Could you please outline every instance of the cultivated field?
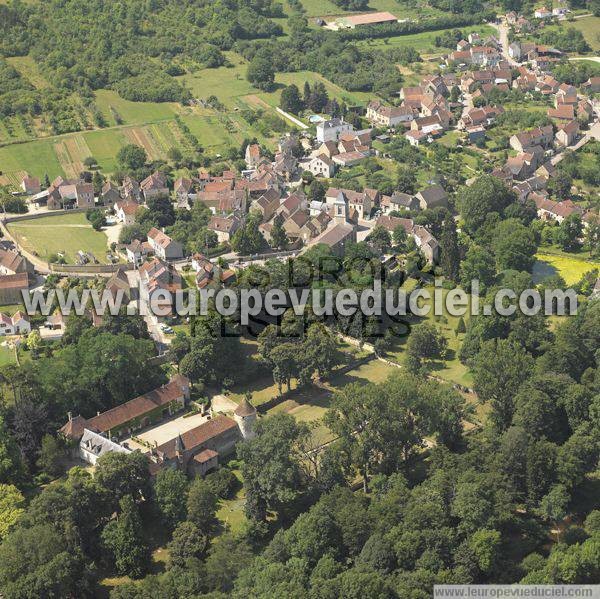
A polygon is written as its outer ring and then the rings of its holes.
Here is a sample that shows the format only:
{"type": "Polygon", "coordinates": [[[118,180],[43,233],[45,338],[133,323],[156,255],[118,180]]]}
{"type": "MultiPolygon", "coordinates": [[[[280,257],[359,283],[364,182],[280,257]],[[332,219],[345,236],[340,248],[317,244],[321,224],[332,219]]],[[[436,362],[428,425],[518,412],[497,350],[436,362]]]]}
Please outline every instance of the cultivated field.
{"type": "Polygon", "coordinates": [[[19,221],[8,225],[9,229],[23,248],[47,260],[53,254],[64,253],[67,263],[74,264],[77,251],[91,252],[100,263],[106,263],[107,239],[105,233],[96,231],[92,228],[83,213],[73,213],[71,214],[63,214],[32,220],[19,221]]]}
{"type": "Polygon", "coordinates": [[[3,182],[7,183],[20,184],[20,177],[25,170],[31,174],[43,178],[47,172],[51,178],[57,175],[65,175],[54,147],[55,142],[51,139],[45,139],[32,142],[7,146],[0,148],[0,168],[3,182]]]}

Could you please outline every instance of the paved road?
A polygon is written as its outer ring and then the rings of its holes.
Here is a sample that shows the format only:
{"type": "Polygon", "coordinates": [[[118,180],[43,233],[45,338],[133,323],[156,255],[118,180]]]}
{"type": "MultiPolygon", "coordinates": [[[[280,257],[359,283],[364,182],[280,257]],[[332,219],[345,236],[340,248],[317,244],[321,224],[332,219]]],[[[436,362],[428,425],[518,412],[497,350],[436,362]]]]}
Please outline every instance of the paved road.
{"type": "Polygon", "coordinates": [[[51,274],[47,263],[38,257],[29,252],[20,246],[17,240],[10,232],[6,226],[4,220],[0,220],[0,230],[4,237],[9,240],[12,241],[16,249],[22,253],[33,265],[36,271],[42,274],[51,274]]]}
{"type": "MultiPolygon", "coordinates": [[[[146,303],[146,314],[142,316],[146,323],[150,337],[154,340],[158,348],[159,354],[164,352],[168,347],[170,340],[160,328],[159,323],[156,317],[150,313],[150,311],[146,303]]],[[[140,283],[139,271],[135,270],[131,271],[126,271],[131,289],[139,289],[139,281],[140,283]]],[[[140,304],[145,301],[141,299],[139,299],[140,304]]]]}
{"type": "Polygon", "coordinates": [[[502,47],[502,52],[504,59],[508,61],[511,65],[516,67],[520,65],[510,56],[508,51],[509,47],[509,40],[508,36],[509,28],[507,23],[503,20],[498,24],[490,23],[490,25],[497,29],[502,47]]]}
{"type": "MultiPolygon", "coordinates": [[[[576,151],[593,139],[600,140],[600,122],[596,121],[579,141],[575,145],[568,148],[569,151],[576,151]]],[[[564,151],[559,154],[553,157],[550,162],[553,165],[559,164],[567,153],[564,151]]]]}
{"type": "Polygon", "coordinates": [[[596,56],[592,56],[594,57],[571,57],[570,56],[569,61],[590,61],[600,63],[600,57],[596,56]]]}
{"type": "Polygon", "coordinates": [[[289,120],[300,128],[300,129],[305,130],[309,128],[308,126],[294,116],[278,107],[276,107],[276,111],[287,119],[289,120]]]}

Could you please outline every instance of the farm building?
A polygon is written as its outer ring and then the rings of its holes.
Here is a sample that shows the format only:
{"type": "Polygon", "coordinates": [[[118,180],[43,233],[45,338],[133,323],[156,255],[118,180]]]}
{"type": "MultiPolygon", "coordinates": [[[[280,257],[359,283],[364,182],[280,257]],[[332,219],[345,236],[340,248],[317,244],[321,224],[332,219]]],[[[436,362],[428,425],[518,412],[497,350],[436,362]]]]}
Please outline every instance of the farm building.
{"type": "Polygon", "coordinates": [[[398,22],[398,18],[389,12],[375,12],[373,13],[368,13],[341,17],[328,24],[330,28],[335,30],[344,29],[353,29],[361,26],[385,24],[398,22]]]}

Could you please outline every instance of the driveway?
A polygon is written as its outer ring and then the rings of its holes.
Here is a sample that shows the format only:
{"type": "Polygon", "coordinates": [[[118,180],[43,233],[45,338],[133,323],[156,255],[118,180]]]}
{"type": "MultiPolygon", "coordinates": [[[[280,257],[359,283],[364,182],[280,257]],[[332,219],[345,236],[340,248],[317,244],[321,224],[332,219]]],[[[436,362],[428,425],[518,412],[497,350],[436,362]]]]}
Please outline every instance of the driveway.
{"type": "MultiPolygon", "coordinates": [[[[582,147],[587,143],[593,139],[600,140],[600,122],[596,121],[585,134],[574,146],[571,146],[567,149],[571,152],[576,151],[582,147]]],[[[553,157],[550,161],[552,165],[556,165],[562,161],[565,155],[564,151],[559,154],[553,157]]]]}
{"type": "Polygon", "coordinates": [[[600,63],[600,57],[596,56],[592,56],[594,57],[571,57],[567,60],[572,61],[590,61],[600,63]]]}
{"type": "Polygon", "coordinates": [[[110,246],[113,242],[117,244],[119,241],[119,236],[121,231],[123,227],[123,223],[117,223],[113,225],[108,225],[102,229],[106,235],[108,239],[108,245],[110,246]]]}

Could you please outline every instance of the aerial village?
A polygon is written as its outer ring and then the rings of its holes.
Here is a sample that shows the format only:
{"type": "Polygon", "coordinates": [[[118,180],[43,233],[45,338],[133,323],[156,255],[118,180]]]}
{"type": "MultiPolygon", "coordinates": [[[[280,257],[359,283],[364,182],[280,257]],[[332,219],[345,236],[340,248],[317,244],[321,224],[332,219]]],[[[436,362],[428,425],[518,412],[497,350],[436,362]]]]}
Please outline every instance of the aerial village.
{"type": "MultiPolygon", "coordinates": [[[[243,286],[263,267],[321,253],[343,259],[363,251],[414,287],[431,286],[435,276],[448,277],[441,220],[449,215],[459,236],[467,234],[459,209],[459,193],[476,185],[480,176],[493,177],[514,194],[523,213],[531,211],[543,243],[565,223],[577,222],[572,246],[583,247],[600,224],[595,192],[564,184],[561,166],[600,142],[600,76],[592,76],[578,85],[557,81],[552,71],[567,58],[562,50],[530,40],[532,30],[568,16],[560,2],[555,8],[538,7],[530,20],[515,12],[500,15],[493,25],[496,35],[466,34],[451,51],[426,62],[422,72],[390,99],[373,95],[362,106],[319,112],[301,120],[287,106],[276,109],[289,126],[272,146],[256,139],[246,140],[236,163],[217,171],[209,164],[176,175],[159,167],[142,179],[130,174],[104,177],[99,186],[86,171],[79,178],[22,176],[19,188],[10,192],[25,203],[27,212],[0,214],[0,344],[21,366],[31,359],[47,359],[73,337],[77,321],[97,330],[110,331],[118,320],[100,315],[89,304],[78,321],[54,308],[47,314],[28,315],[23,306],[23,294],[60,288],[98,288],[125,299],[127,315],[139,315],[135,335],[152,341],[152,355],[146,362],[148,372],[164,375],[160,384],[144,393],[130,393],[115,405],[85,410],[66,406],[63,424],[54,433],[67,450],[68,463],[93,471],[106,454],[142,454],[152,478],[174,469],[192,479],[209,475],[236,458],[236,448],[255,438],[257,422],[284,408],[317,429],[308,457],[326,448],[334,439],[323,423],[325,409],[313,406],[298,390],[304,385],[329,397],[338,390],[329,380],[334,367],[324,374],[316,366],[306,376],[297,365],[288,372],[267,357],[268,339],[244,339],[243,346],[272,374],[274,383],[264,392],[250,374],[241,384],[218,375],[202,376],[189,357],[194,353],[194,319],[168,311],[161,316],[144,309],[160,291],[191,293],[243,286]],[[32,240],[42,233],[53,236],[51,218],[61,219],[60,235],[73,236],[69,251],[42,252],[32,240]],[[509,102],[513,95],[539,109],[544,124],[529,126],[511,123],[509,102]],[[368,184],[374,173],[395,173],[398,165],[409,181],[389,187],[368,184]],[[101,243],[87,244],[83,229],[100,234],[101,243]],[[456,155],[465,156],[456,174],[451,168],[456,155]],[[421,166],[438,161],[435,175],[421,166]]],[[[334,373],[337,377],[375,363],[387,373],[405,369],[403,344],[396,355],[374,341],[336,330],[332,335],[343,356],[334,373]]],[[[476,406],[477,394],[468,360],[458,361],[466,322],[435,319],[450,342],[452,359],[440,358],[440,369],[423,377],[446,384],[476,406]]],[[[315,19],[315,26],[340,33],[405,22],[388,11],[315,19]]],[[[599,271],[591,269],[593,280],[578,284],[578,292],[600,296],[599,271]]],[[[223,357],[212,356],[218,369],[223,357]]],[[[434,446],[427,438],[421,447],[434,446]]],[[[474,428],[482,418],[477,411],[474,428]]]]}
{"type": "MultiPolygon", "coordinates": [[[[516,193],[521,202],[534,201],[539,220],[560,223],[573,214],[580,214],[584,228],[598,219],[597,211],[586,210],[569,199],[554,199],[547,189],[562,158],[600,136],[600,121],[593,95],[600,92],[600,77],[591,78],[578,88],[555,80],[549,69],[562,58],[560,50],[519,40],[518,36],[509,44],[506,31],[526,31],[530,23],[513,12],[506,14],[498,37],[481,38],[476,32],[457,42],[456,49],[444,57],[439,73],[425,76],[418,86],[402,87],[395,105],[374,99],[369,102],[361,118],[370,126],[359,130],[341,117],[319,119],[313,132],[286,133],[273,150],[251,142],[245,148],[245,170],[228,170],[216,175],[200,169],[196,176],[176,178],[171,188],[165,174],[158,170],[139,182],[129,175],[120,181],[107,180],[97,195],[90,181],[56,178],[43,190],[38,177],[24,176],[18,194],[26,196],[31,212],[26,215],[3,216],[3,242],[0,251],[0,301],[4,304],[20,304],[21,292],[41,287],[48,276],[104,277],[105,288],[116,295],[119,290],[132,302],[145,301],[158,290],[181,290],[189,276],[197,288],[234,285],[238,269],[269,259],[285,260],[318,245],[325,245],[335,255],[342,256],[349,245],[366,240],[375,228],[383,228],[391,235],[400,227],[412,241],[412,246],[432,268],[439,263],[439,242],[426,225],[416,223],[414,217],[422,211],[449,207],[449,195],[442,181],[433,181],[412,193],[397,191],[388,196],[371,187],[358,190],[329,185],[320,199],[310,199],[305,191],[307,180],[335,181],[334,176],[375,156],[385,155],[385,142],[402,137],[414,148],[432,146],[446,133],[456,131],[462,143],[484,153],[486,134],[504,112],[503,104],[486,101],[496,93],[518,90],[550,102],[546,113],[552,124],[516,132],[510,136],[506,162],[490,171],[516,193]],[[45,262],[19,245],[10,233],[9,224],[55,212],[101,210],[114,223],[127,227],[135,225],[140,209],[157,199],[166,199],[182,211],[201,204],[211,212],[206,228],[216,239],[217,254],[188,253],[186,247],[159,228],[152,227],[145,238],[134,238],[128,243],[113,243],[107,255],[111,262],[105,267],[84,247],[77,253],[75,265],[45,262]],[[264,249],[251,255],[231,249],[231,241],[251,217],[259,220],[258,230],[264,241],[264,249]],[[273,245],[274,230],[283,231],[285,246],[273,245]]],[[[61,433],[78,444],[79,456],[92,465],[104,451],[145,451],[154,470],[178,460],[187,469],[190,459],[201,474],[217,463],[218,452],[231,451],[236,440],[248,437],[256,411],[246,400],[233,413],[234,420],[224,416],[203,423],[182,437],[164,438],[161,445],[136,440],[134,431],[186,407],[189,398],[189,381],[179,374],[165,386],[90,419],[71,414],[61,433]]],[[[32,333],[32,323],[22,309],[11,315],[0,313],[0,336],[23,338],[32,333]]],[[[161,354],[168,350],[173,331],[166,318],[146,317],[148,329],[161,354]]],[[[44,340],[60,340],[66,324],[61,314],[52,314],[37,326],[44,340]]],[[[360,18],[348,17],[325,26],[336,28],[361,26],[360,18]]],[[[366,24],[391,22],[390,13],[375,13],[366,24]]],[[[92,312],[90,316],[96,326],[103,320],[92,312]]]]}

